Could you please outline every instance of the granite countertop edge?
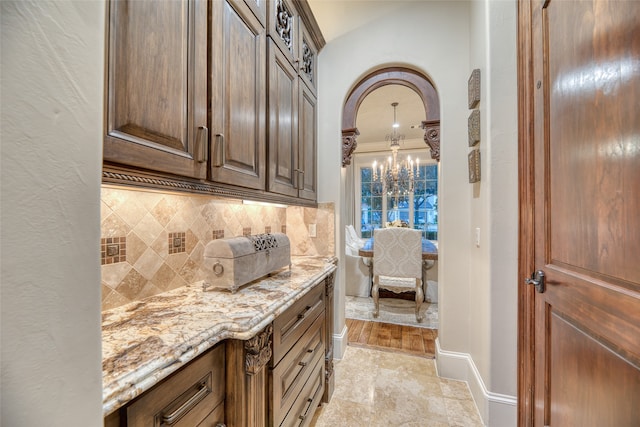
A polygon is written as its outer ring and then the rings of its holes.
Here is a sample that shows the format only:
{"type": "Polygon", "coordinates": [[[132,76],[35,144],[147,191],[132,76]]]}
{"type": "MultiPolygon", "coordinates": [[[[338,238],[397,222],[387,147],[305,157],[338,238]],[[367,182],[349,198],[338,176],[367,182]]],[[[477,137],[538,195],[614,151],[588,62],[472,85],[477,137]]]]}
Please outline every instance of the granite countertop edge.
{"type": "Polygon", "coordinates": [[[229,339],[246,340],[253,337],[337,268],[335,264],[335,257],[292,257],[292,269],[252,282],[235,293],[212,291],[203,292],[200,282],[158,295],[145,300],[103,312],[103,413],[105,417],[120,408],[220,342],[229,339]],[[206,311],[202,304],[213,303],[210,311],[206,311]],[[222,305],[227,312],[216,312],[222,305]]]}

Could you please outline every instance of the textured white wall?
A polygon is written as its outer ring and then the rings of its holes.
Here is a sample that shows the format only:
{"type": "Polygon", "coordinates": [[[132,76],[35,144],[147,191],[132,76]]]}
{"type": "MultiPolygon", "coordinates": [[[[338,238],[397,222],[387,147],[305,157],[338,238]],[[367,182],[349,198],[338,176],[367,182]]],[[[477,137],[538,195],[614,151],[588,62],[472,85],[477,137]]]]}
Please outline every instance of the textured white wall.
{"type": "MultiPolygon", "coordinates": [[[[341,117],[344,100],[353,86],[371,70],[393,65],[405,65],[421,71],[432,78],[439,93],[441,105],[441,166],[439,207],[440,211],[440,273],[441,341],[449,351],[468,351],[469,295],[468,253],[469,249],[469,201],[467,177],[467,83],[469,67],[469,5],[465,2],[429,2],[397,2],[398,6],[390,10],[384,2],[366,2],[371,20],[365,24],[344,33],[327,44],[319,58],[319,201],[333,201],[336,205],[337,252],[344,254],[344,206],[340,205],[344,197],[345,172],[341,168],[341,117]],[[375,14],[370,8],[385,7],[385,14],[375,14]]],[[[344,276],[341,271],[338,280],[336,331],[340,331],[344,324],[344,276]]]]}
{"type": "Polygon", "coordinates": [[[1,25],[1,177],[1,232],[2,268],[1,291],[1,388],[2,400],[0,424],[7,426],[102,426],[99,234],[99,206],[100,188],[105,5],[103,1],[53,2],[1,1],[0,5],[1,25]]]}
{"type": "Polygon", "coordinates": [[[517,6],[515,2],[499,1],[488,1],[489,8],[487,24],[490,36],[489,50],[490,70],[487,83],[490,95],[488,108],[490,112],[488,128],[490,147],[488,155],[491,181],[489,231],[491,245],[489,282],[491,286],[490,292],[491,320],[491,366],[493,367],[489,381],[490,389],[496,392],[516,396],[517,354],[517,287],[520,282],[517,277],[518,207],[518,167],[517,96],[517,55],[516,38],[517,6]]]}
{"type": "MultiPolygon", "coordinates": [[[[469,342],[469,353],[489,393],[513,399],[517,392],[517,212],[518,189],[517,158],[516,2],[484,0],[472,2],[471,13],[471,32],[470,69],[479,68],[482,74],[481,115],[481,140],[478,146],[481,152],[482,181],[468,188],[471,200],[470,211],[472,238],[476,228],[480,228],[480,247],[476,247],[474,239],[470,239],[469,263],[470,299],[474,303],[470,305],[469,342]]],[[[485,421],[492,426],[515,425],[515,406],[503,403],[495,404],[495,398],[483,396],[477,399],[485,421]]]]}

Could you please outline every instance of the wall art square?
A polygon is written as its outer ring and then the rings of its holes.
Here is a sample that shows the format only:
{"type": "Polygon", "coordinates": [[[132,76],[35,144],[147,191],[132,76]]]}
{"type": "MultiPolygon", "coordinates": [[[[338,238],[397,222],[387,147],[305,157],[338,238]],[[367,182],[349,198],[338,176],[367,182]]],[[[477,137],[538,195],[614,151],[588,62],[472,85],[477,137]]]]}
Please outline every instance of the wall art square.
{"type": "Polygon", "coordinates": [[[479,104],[480,98],[480,91],[481,87],[480,82],[480,69],[474,69],[468,81],[468,108],[471,109],[475,108],[479,104]]]}
{"type": "Polygon", "coordinates": [[[480,149],[475,149],[470,152],[468,156],[469,176],[469,183],[479,182],[481,177],[480,156],[480,149]]]}
{"type": "Polygon", "coordinates": [[[468,141],[469,147],[476,145],[480,140],[480,110],[477,109],[472,111],[468,119],[468,141]]]}

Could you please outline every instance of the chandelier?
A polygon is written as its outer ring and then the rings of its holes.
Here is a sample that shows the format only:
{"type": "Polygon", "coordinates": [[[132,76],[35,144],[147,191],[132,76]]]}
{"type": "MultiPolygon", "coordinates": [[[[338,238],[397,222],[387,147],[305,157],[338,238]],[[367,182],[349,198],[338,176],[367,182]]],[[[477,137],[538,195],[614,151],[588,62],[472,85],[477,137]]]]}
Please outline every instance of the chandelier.
{"type": "Polygon", "coordinates": [[[391,134],[386,134],[386,141],[390,143],[391,154],[385,162],[378,163],[376,159],[372,164],[373,176],[373,182],[377,187],[381,187],[382,192],[394,196],[397,200],[399,196],[405,196],[414,192],[415,179],[420,177],[418,157],[414,162],[409,155],[406,160],[398,161],[398,151],[400,147],[400,143],[404,140],[405,136],[398,133],[399,125],[397,121],[396,110],[399,102],[394,102],[390,105],[393,107],[393,122],[391,134]]]}

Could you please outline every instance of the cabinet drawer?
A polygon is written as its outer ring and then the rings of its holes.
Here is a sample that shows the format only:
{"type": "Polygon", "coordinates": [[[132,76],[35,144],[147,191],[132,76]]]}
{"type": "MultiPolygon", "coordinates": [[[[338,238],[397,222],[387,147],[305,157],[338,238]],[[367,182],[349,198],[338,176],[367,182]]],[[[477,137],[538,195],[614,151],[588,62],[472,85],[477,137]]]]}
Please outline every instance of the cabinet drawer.
{"type": "Polygon", "coordinates": [[[150,426],[177,426],[190,427],[197,426],[208,417],[214,408],[223,402],[225,394],[225,346],[224,342],[193,361],[171,376],[142,395],[126,408],[127,427],[150,426]]]}
{"type": "Polygon", "coordinates": [[[325,324],[323,311],[316,319],[305,335],[300,339],[272,371],[272,381],[273,391],[272,412],[275,426],[280,424],[302,390],[312,371],[319,361],[324,360],[325,348],[325,324]]]}
{"type": "Polygon", "coordinates": [[[324,309],[324,281],[317,285],[307,294],[274,320],[273,345],[273,365],[276,365],[289,350],[301,337],[317,317],[324,309]]]}
{"type": "Polygon", "coordinates": [[[199,425],[198,423],[197,427],[225,427],[224,419],[224,407],[225,409],[224,403],[220,403],[199,425]]]}
{"type": "Polygon", "coordinates": [[[311,422],[316,409],[320,403],[324,389],[324,359],[322,358],[314,365],[312,373],[284,420],[280,425],[284,427],[296,426],[300,426],[304,427],[308,426],[311,422]]]}

